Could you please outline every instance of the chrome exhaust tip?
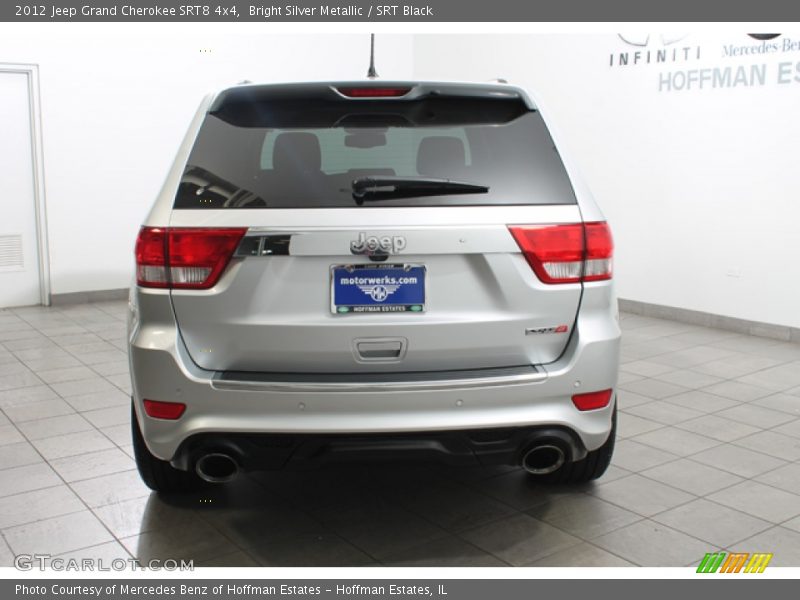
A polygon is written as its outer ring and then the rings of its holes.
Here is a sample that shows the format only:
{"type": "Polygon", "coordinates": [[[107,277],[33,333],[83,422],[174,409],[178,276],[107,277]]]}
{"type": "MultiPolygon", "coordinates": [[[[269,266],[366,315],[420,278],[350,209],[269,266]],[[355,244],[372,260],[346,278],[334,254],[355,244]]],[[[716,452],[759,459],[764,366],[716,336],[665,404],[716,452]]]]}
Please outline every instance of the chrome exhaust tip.
{"type": "Polygon", "coordinates": [[[210,453],[202,456],[196,461],[195,470],[198,476],[205,481],[211,483],[225,483],[234,479],[239,474],[239,467],[238,463],[234,458],[227,454],[221,453],[210,453]]]}
{"type": "Polygon", "coordinates": [[[531,474],[538,475],[545,475],[556,471],[565,463],[566,459],[565,453],[560,447],[550,444],[543,444],[534,446],[525,452],[522,458],[521,465],[524,470],[531,474]]]}

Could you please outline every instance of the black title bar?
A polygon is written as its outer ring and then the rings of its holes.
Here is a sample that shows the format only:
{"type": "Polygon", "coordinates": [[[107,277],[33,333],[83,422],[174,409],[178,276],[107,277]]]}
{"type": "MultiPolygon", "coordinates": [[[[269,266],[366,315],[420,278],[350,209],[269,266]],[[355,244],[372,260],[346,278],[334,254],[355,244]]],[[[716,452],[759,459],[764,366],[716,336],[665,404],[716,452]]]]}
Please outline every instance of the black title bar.
{"type": "Polygon", "coordinates": [[[289,1],[195,0],[76,0],[30,1],[14,0],[0,3],[0,22],[133,22],[137,21],[190,22],[517,22],[767,22],[800,21],[800,3],[783,0],[762,0],[746,2],[726,0],[401,0],[299,0],[289,1]]]}

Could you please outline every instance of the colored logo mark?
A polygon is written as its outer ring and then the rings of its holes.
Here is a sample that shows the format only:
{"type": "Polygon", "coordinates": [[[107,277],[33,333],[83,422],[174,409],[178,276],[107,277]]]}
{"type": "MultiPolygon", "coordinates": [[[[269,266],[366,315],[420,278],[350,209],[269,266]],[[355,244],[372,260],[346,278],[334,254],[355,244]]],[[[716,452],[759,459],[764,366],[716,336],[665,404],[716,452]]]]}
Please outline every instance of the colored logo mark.
{"type": "Polygon", "coordinates": [[[706,553],[696,570],[697,573],[763,573],[766,568],[773,557],[773,553],[735,553],[717,552],[715,553],[706,553]]]}

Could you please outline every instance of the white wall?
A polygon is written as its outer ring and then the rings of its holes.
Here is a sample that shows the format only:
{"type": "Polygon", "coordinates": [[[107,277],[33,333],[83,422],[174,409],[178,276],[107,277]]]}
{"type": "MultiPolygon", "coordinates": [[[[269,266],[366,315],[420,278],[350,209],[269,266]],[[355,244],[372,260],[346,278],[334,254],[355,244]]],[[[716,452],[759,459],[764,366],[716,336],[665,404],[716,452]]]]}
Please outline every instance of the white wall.
{"type": "MultiPolygon", "coordinates": [[[[800,126],[800,83],[774,84],[779,61],[800,62],[800,50],[731,58],[721,55],[724,44],[756,45],[741,33],[708,35],[692,34],[673,47],[701,47],[702,59],[681,64],[609,66],[609,54],[636,51],[614,35],[378,35],[379,71],[383,76],[483,80],[502,76],[536,91],[563,134],[616,233],[618,291],[625,298],[800,328],[800,312],[793,306],[800,290],[800,237],[794,233],[800,218],[800,172],[796,160],[800,126]],[[768,84],[759,87],[659,92],[659,75],[670,70],[768,63],[768,84]]],[[[366,67],[367,34],[273,35],[255,25],[148,24],[147,28],[118,25],[0,24],[0,62],[37,63],[40,67],[52,288],[54,294],[126,287],[129,281],[133,240],[199,100],[206,91],[245,79],[270,81],[361,77],[366,67]]],[[[800,40],[800,32],[783,38],[800,40]]]]}
{"type": "MultiPolygon", "coordinates": [[[[52,292],[56,294],[127,287],[131,281],[133,245],[138,227],[149,209],[196,108],[205,93],[247,79],[257,81],[281,81],[360,78],[367,72],[369,35],[273,35],[256,26],[137,24],[133,26],[110,24],[86,26],[75,24],[5,24],[0,24],[0,62],[39,64],[40,71],[52,292]]],[[[412,76],[412,36],[382,35],[378,43],[380,71],[402,77],[412,76]]]]}
{"type": "MultiPolygon", "coordinates": [[[[614,35],[419,35],[414,39],[416,77],[481,80],[502,77],[536,91],[583,170],[585,178],[612,225],[615,236],[618,294],[623,298],[800,328],[797,297],[800,290],[800,170],[798,159],[800,155],[800,80],[778,84],[778,62],[800,63],[800,49],[734,57],[724,56],[723,47],[729,44],[752,47],[759,44],[741,33],[707,35],[691,34],[668,48],[701,47],[701,59],[675,63],[609,66],[610,54],[637,50],[614,35]],[[669,71],[766,63],[768,81],[762,86],[716,89],[659,91],[659,74],[669,71]]],[[[800,31],[778,39],[800,40],[800,31]]]]}

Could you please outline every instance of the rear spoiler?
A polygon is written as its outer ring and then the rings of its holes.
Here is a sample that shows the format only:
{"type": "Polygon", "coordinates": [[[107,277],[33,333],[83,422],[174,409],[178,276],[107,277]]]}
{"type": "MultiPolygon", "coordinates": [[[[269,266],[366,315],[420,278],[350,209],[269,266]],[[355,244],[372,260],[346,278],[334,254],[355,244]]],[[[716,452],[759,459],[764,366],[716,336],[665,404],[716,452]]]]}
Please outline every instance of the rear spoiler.
{"type": "Polygon", "coordinates": [[[313,83],[270,85],[247,85],[228,89],[219,94],[209,109],[209,113],[235,126],[271,128],[312,128],[346,126],[350,127],[391,126],[439,126],[477,124],[500,124],[510,122],[525,113],[536,109],[521,89],[510,86],[497,84],[430,83],[369,81],[364,82],[313,83]]]}

